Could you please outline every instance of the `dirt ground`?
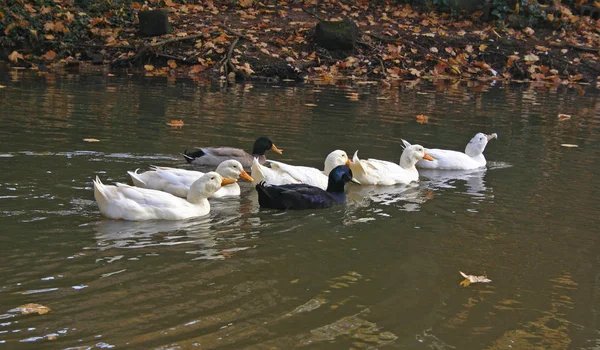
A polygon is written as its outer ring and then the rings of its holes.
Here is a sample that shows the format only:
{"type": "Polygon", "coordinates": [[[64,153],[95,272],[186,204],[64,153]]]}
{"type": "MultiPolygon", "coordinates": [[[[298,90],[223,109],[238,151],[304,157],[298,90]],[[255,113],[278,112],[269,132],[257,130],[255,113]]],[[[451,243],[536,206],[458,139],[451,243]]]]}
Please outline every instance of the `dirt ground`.
{"type": "Polygon", "coordinates": [[[180,4],[165,0],[151,7],[133,2],[137,10],[160,8],[167,10],[172,29],[169,34],[155,37],[140,37],[136,21],[127,26],[115,26],[106,18],[94,18],[87,27],[89,35],[80,41],[66,45],[58,40],[42,45],[43,49],[4,49],[10,64],[44,71],[64,67],[81,67],[92,62],[113,69],[137,69],[149,75],[167,75],[199,77],[228,81],[258,80],[275,83],[282,81],[317,81],[326,83],[344,79],[377,81],[382,84],[390,84],[395,81],[438,78],[484,80],[539,81],[549,84],[595,84],[600,72],[600,20],[575,15],[566,7],[556,8],[545,26],[512,28],[496,21],[481,22],[481,12],[459,18],[433,12],[425,12],[387,1],[271,1],[259,2],[250,0],[230,1],[203,1],[196,4],[180,4]],[[314,38],[315,25],[321,20],[332,21],[349,20],[357,25],[360,33],[351,50],[328,50],[317,44],[314,38]]]}

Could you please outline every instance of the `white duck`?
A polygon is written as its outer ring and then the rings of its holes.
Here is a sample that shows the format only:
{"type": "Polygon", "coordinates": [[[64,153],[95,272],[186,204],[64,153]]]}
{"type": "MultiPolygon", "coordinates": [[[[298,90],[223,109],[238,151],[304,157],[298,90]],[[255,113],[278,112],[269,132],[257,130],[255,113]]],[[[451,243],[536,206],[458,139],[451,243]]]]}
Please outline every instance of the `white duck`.
{"type": "Polygon", "coordinates": [[[110,219],[121,219],[133,221],[156,220],[181,220],[208,214],[210,210],[210,205],[207,198],[223,186],[236,182],[237,180],[229,178],[224,178],[216,172],[209,172],[192,183],[186,199],[177,197],[169,193],[157,190],[141,188],[119,183],[115,185],[104,185],[97,176],[94,182],[94,195],[101,213],[110,219]]]}
{"type": "MultiPolygon", "coordinates": [[[[166,167],[152,166],[150,171],[139,173],[137,168],[135,172],[128,171],[134,184],[139,187],[164,191],[179,197],[185,198],[192,183],[205,174],[203,172],[166,167]]],[[[224,161],[217,167],[215,171],[224,177],[236,179],[240,177],[252,182],[253,178],[244,170],[241,163],[236,160],[232,159],[224,161]]],[[[237,182],[224,186],[211,195],[211,198],[219,198],[227,196],[240,196],[240,188],[237,182]]]]}
{"type": "Polygon", "coordinates": [[[271,185],[279,185],[299,183],[308,184],[326,190],[328,185],[328,176],[331,171],[339,165],[345,165],[349,166],[350,162],[346,152],[339,150],[335,150],[326,157],[324,164],[324,171],[311,167],[289,165],[285,163],[270,160],[266,160],[271,164],[270,168],[260,164],[256,157],[252,165],[252,172],[254,179],[254,185],[264,181],[271,185]]]}
{"type": "MultiPolygon", "coordinates": [[[[477,133],[469,142],[466,146],[464,153],[456,151],[440,149],[426,149],[424,150],[436,160],[429,162],[420,161],[415,165],[420,168],[427,169],[465,170],[469,170],[487,166],[486,165],[486,160],[483,153],[488,142],[492,139],[497,139],[498,135],[495,133],[488,135],[481,133],[477,133]]],[[[407,146],[411,144],[403,140],[407,146]]]]}
{"type": "Polygon", "coordinates": [[[431,161],[434,159],[426,153],[423,147],[419,145],[412,145],[405,148],[401,155],[399,164],[376,159],[360,160],[357,155],[358,151],[355,152],[350,167],[355,178],[364,185],[384,185],[407,184],[413,181],[418,181],[419,175],[415,165],[419,160],[424,159],[431,161]]]}

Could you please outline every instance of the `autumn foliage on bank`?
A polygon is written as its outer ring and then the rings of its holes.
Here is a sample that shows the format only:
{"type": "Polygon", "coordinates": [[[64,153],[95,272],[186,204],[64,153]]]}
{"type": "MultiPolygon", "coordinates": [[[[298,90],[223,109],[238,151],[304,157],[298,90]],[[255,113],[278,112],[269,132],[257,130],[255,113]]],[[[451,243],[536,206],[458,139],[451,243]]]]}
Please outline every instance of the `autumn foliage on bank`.
{"type": "Polygon", "coordinates": [[[600,69],[600,20],[576,14],[576,9],[557,3],[536,13],[536,26],[519,25],[509,19],[516,16],[527,17],[523,6],[506,7],[508,16],[482,21],[482,11],[461,14],[428,11],[395,1],[342,1],[338,0],[270,1],[239,0],[235,1],[190,1],[183,3],[167,0],[132,1],[46,0],[37,1],[1,0],[3,5],[0,10],[1,58],[12,66],[43,70],[79,67],[91,62],[116,68],[136,68],[148,75],[207,76],[224,80],[262,80],[278,82],[282,80],[331,82],[342,79],[391,81],[440,78],[489,80],[494,79],[540,81],[552,84],[595,83],[600,69]],[[342,21],[351,21],[359,27],[359,38],[352,49],[332,51],[319,46],[314,39],[314,26],[321,21],[342,21]],[[142,37],[138,32],[138,11],[158,8],[167,10],[172,32],[158,37],[142,37]]]}

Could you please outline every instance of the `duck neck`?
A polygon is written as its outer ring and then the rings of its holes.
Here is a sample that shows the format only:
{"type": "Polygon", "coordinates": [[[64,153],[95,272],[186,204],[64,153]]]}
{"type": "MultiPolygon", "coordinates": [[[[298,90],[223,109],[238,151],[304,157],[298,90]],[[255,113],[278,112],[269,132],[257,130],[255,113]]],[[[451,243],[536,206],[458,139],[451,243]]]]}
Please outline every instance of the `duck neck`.
{"type": "Polygon", "coordinates": [[[208,199],[204,196],[198,193],[193,193],[193,191],[189,191],[187,197],[187,201],[193,204],[200,205],[209,205],[208,199]]]}
{"type": "Polygon", "coordinates": [[[403,152],[400,158],[400,160],[399,165],[403,168],[407,170],[409,170],[416,169],[415,165],[417,161],[409,156],[408,152],[403,152]]]}
{"type": "Polygon", "coordinates": [[[341,182],[331,181],[333,180],[329,179],[327,189],[326,191],[332,193],[344,193],[345,184],[341,182]]]}

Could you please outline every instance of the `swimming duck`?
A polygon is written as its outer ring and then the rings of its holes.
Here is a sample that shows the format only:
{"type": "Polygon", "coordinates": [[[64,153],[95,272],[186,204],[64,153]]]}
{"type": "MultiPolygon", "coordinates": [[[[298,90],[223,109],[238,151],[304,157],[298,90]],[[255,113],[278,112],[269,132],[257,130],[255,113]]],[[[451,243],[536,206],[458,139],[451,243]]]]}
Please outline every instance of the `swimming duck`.
{"type": "Polygon", "coordinates": [[[271,150],[278,154],[282,154],[282,150],[277,148],[270,138],[266,137],[259,137],[254,143],[252,154],[250,154],[239,148],[225,147],[207,147],[198,149],[189,153],[185,150],[183,155],[187,162],[196,165],[216,166],[222,162],[229,159],[234,159],[240,162],[245,169],[249,169],[251,166],[254,158],[258,156],[260,164],[264,164],[266,160],[265,152],[271,150]]]}
{"type": "Polygon", "coordinates": [[[433,158],[426,152],[422,146],[418,145],[410,145],[404,149],[401,155],[399,164],[376,159],[360,160],[357,155],[358,151],[355,152],[350,167],[358,180],[364,185],[384,185],[407,184],[413,181],[418,181],[419,175],[415,165],[419,160],[424,159],[433,162],[433,158]]]}
{"type": "Polygon", "coordinates": [[[335,150],[326,157],[324,164],[324,171],[311,167],[289,165],[285,163],[270,160],[266,160],[271,164],[271,168],[261,165],[255,157],[252,166],[252,174],[254,174],[255,184],[259,183],[263,181],[270,185],[280,185],[298,183],[308,184],[326,190],[328,185],[328,176],[332,169],[339,165],[344,165],[349,166],[350,162],[346,152],[339,150],[335,150]]]}
{"type": "Polygon", "coordinates": [[[157,190],[136,187],[121,183],[114,185],[104,185],[97,176],[94,182],[94,195],[101,213],[108,218],[134,221],[155,220],[181,220],[208,214],[210,210],[210,205],[207,198],[223,186],[236,182],[236,179],[224,178],[216,172],[209,172],[192,183],[186,199],[177,197],[169,193],[157,190]]]}
{"type": "Polygon", "coordinates": [[[292,209],[321,209],[330,207],[339,204],[344,204],[346,201],[346,195],[344,191],[345,184],[349,182],[354,182],[360,184],[357,180],[353,178],[352,172],[348,166],[341,165],[334,168],[329,174],[327,190],[306,184],[269,185],[262,182],[256,185],[260,207],[285,210],[292,209]]]}
{"type": "Polygon", "coordinates": [[[475,169],[486,166],[486,160],[483,153],[488,142],[493,139],[497,139],[498,135],[495,133],[488,135],[481,133],[477,133],[469,142],[465,148],[465,152],[464,153],[456,151],[440,149],[426,149],[426,152],[436,159],[431,162],[426,162],[420,161],[415,165],[420,168],[429,169],[467,170],[475,169]]]}
{"type": "MultiPolygon", "coordinates": [[[[186,197],[192,183],[205,174],[203,172],[166,167],[152,166],[150,171],[139,173],[137,168],[134,172],[128,171],[135,186],[151,189],[161,190],[182,198],[186,197]]],[[[223,177],[237,179],[241,177],[251,182],[255,181],[243,168],[240,162],[231,158],[219,164],[215,171],[223,177]]],[[[240,188],[237,182],[222,187],[210,196],[212,198],[219,198],[227,196],[240,196],[240,188]]]]}

